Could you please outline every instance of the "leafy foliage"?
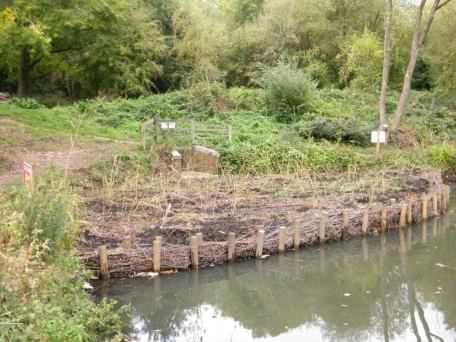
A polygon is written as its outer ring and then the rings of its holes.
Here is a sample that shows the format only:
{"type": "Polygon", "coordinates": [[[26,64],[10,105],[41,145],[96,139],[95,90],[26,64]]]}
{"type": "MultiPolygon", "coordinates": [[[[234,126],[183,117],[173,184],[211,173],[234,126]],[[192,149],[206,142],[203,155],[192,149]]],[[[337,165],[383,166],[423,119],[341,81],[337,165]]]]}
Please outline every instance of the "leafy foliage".
{"type": "Polygon", "coordinates": [[[280,63],[275,67],[265,70],[263,75],[259,82],[265,93],[265,102],[269,115],[275,116],[280,121],[289,122],[294,121],[305,113],[311,111],[313,108],[316,96],[316,84],[305,72],[289,64],[280,63]]]}

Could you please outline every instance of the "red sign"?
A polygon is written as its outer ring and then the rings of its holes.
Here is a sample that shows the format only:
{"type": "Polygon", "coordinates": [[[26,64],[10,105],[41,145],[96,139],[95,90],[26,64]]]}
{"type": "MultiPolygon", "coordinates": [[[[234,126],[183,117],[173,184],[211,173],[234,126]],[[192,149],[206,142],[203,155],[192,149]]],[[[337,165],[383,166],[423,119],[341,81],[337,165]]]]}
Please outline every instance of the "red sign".
{"type": "Polygon", "coordinates": [[[23,179],[24,183],[28,189],[29,191],[33,191],[33,166],[30,164],[26,162],[24,162],[23,165],[23,179]]]}

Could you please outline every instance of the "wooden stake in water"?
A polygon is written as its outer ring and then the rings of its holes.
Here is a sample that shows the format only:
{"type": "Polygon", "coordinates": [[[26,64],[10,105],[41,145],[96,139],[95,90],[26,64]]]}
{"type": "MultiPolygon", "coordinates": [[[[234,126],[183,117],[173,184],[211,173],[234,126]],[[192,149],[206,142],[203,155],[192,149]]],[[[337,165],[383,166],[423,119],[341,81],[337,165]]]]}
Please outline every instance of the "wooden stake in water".
{"type": "Polygon", "coordinates": [[[301,238],[300,233],[300,229],[297,225],[294,230],[294,247],[297,251],[300,247],[300,242],[301,238]]]}
{"type": "Polygon", "coordinates": [[[228,235],[228,261],[233,261],[235,257],[235,244],[236,246],[235,239],[235,234],[234,232],[230,232],[228,235]]]}
{"type": "Polygon", "coordinates": [[[438,197],[436,193],[434,193],[432,197],[433,205],[433,212],[434,216],[439,216],[438,201],[438,197]]]}
{"type": "Polygon", "coordinates": [[[257,236],[257,243],[256,256],[257,258],[261,258],[263,254],[263,250],[265,231],[263,230],[259,230],[257,236]]]}
{"type": "Polygon", "coordinates": [[[203,233],[200,232],[196,234],[197,238],[198,238],[198,242],[200,246],[203,244],[203,233]]]}
{"type": "Polygon", "coordinates": [[[320,229],[319,233],[320,243],[324,243],[326,240],[326,232],[327,220],[327,216],[326,214],[322,212],[320,215],[321,218],[320,223],[320,229]]]}
{"type": "Polygon", "coordinates": [[[381,213],[381,231],[384,232],[387,230],[388,226],[388,212],[387,208],[383,207],[381,213]]]}
{"type": "Polygon", "coordinates": [[[423,196],[422,201],[422,218],[423,220],[427,220],[428,218],[428,198],[425,196],[423,196]]]}
{"type": "Polygon", "coordinates": [[[161,268],[161,237],[157,236],[153,242],[153,271],[159,273],[161,268]]]}
{"type": "Polygon", "coordinates": [[[194,269],[198,269],[199,267],[199,240],[198,236],[192,236],[191,239],[191,254],[192,264],[194,269]]]}
{"type": "Polygon", "coordinates": [[[100,265],[100,278],[104,280],[108,280],[110,278],[109,267],[108,259],[107,248],[106,246],[100,246],[98,250],[99,259],[100,265]]]}
{"type": "Polygon", "coordinates": [[[413,202],[411,201],[408,202],[407,213],[407,222],[408,224],[412,224],[413,222],[413,202]]]}
{"type": "Polygon", "coordinates": [[[287,235],[287,231],[285,227],[280,227],[279,230],[279,243],[278,250],[279,248],[279,253],[283,253],[285,251],[286,239],[287,235]]]}
{"type": "Polygon", "coordinates": [[[344,209],[342,214],[343,216],[343,226],[342,237],[343,237],[348,233],[349,223],[349,219],[348,210],[346,209],[344,209]]]}
{"type": "Polygon", "coordinates": [[[405,227],[406,225],[407,206],[407,205],[405,202],[401,207],[400,218],[399,226],[401,227],[405,227]]]}
{"type": "Polygon", "coordinates": [[[362,224],[362,231],[363,235],[367,235],[369,226],[369,208],[366,208],[364,211],[363,215],[362,224]]]}

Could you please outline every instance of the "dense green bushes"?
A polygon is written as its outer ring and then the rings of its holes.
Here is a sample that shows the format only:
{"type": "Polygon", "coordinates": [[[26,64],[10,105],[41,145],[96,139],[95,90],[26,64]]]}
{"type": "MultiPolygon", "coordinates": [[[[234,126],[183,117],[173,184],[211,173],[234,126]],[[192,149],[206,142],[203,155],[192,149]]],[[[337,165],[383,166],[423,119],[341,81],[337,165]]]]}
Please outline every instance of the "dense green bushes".
{"type": "Polygon", "coordinates": [[[279,63],[276,67],[270,68],[265,70],[262,77],[259,82],[265,92],[265,101],[268,114],[277,118],[277,120],[284,122],[291,122],[296,120],[306,113],[313,110],[315,103],[317,94],[316,90],[317,86],[316,82],[311,79],[311,77],[302,70],[289,64],[279,63]]]}

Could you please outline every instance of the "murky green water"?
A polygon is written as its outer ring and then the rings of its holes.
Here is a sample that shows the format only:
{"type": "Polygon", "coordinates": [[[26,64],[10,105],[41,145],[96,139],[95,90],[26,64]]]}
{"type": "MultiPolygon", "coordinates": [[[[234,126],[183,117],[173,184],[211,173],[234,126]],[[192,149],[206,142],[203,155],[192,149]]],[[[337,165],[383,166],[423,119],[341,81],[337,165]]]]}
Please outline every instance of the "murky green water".
{"type": "Polygon", "coordinates": [[[252,261],[191,273],[183,273],[173,276],[150,280],[128,280],[118,281],[100,290],[102,294],[132,305],[131,334],[134,341],[234,342],[271,341],[456,341],[456,213],[451,213],[446,217],[415,227],[389,233],[382,237],[332,244],[323,248],[308,249],[261,261],[252,261]]]}

